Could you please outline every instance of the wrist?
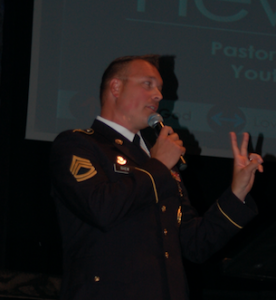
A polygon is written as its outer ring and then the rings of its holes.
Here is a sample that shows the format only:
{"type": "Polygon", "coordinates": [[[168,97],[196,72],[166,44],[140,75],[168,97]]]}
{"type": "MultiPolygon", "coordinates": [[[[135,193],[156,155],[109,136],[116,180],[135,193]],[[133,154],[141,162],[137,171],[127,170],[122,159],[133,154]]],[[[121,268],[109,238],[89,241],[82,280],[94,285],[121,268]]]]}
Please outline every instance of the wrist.
{"type": "Polygon", "coordinates": [[[231,187],[232,192],[241,202],[245,203],[245,199],[247,194],[248,193],[243,190],[241,192],[241,190],[236,188],[232,186],[231,187]]]}

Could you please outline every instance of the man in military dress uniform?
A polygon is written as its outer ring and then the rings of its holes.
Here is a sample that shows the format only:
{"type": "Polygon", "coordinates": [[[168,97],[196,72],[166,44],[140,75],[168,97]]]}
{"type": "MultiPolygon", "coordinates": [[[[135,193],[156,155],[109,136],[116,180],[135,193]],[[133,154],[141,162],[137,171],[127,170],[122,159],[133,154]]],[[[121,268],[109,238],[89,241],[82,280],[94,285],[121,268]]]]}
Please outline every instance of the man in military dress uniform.
{"type": "Polygon", "coordinates": [[[150,150],[141,136],[140,130],[146,128],[149,116],[157,111],[161,99],[162,81],[154,56],[122,57],[111,63],[103,75],[100,95],[102,108],[101,113],[94,122],[91,128],[86,130],[72,130],[61,133],[54,142],[52,151],[51,162],[53,188],[52,192],[57,204],[64,249],[64,270],[61,293],[61,299],[85,300],[90,299],[109,300],[113,299],[124,300],[188,300],[188,288],[182,261],[182,256],[194,262],[202,262],[221,247],[251,219],[257,214],[256,206],[248,194],[253,184],[255,171],[262,171],[262,159],[256,154],[247,154],[248,135],[244,134],[242,145],[238,148],[235,133],[230,133],[234,158],[234,172],[231,186],[201,218],[191,206],[179,174],[175,166],[181,154],[186,153],[182,142],[172,128],[165,126],[161,131],[154,146],[150,150]]]}

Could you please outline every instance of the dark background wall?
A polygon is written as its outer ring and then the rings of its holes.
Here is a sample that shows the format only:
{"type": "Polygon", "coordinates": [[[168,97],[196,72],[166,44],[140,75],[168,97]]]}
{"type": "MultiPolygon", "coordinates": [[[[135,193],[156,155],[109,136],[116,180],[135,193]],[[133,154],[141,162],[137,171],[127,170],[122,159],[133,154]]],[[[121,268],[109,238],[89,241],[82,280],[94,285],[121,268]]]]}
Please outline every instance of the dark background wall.
{"type": "Polygon", "coordinates": [[[1,94],[1,162],[1,208],[0,212],[1,220],[1,267],[11,269],[27,271],[61,273],[60,250],[60,240],[53,201],[50,196],[50,182],[48,168],[48,160],[51,143],[25,140],[25,133],[30,65],[32,24],[33,1],[5,1],[4,14],[1,94]]]}
{"type": "MultiPolygon", "coordinates": [[[[25,140],[25,133],[29,78],[31,47],[33,0],[9,0],[4,2],[3,50],[1,65],[1,73],[0,140],[1,145],[0,168],[1,172],[0,191],[0,269],[5,269],[29,272],[35,272],[61,275],[61,244],[54,203],[50,195],[50,182],[48,164],[51,142],[25,140]]],[[[186,262],[192,292],[198,300],[203,289],[216,290],[274,290],[275,282],[243,279],[223,275],[221,271],[221,261],[226,257],[234,257],[268,228],[275,220],[276,203],[275,198],[276,166],[273,160],[264,162],[264,174],[257,174],[255,185],[251,193],[256,200],[260,211],[259,216],[221,251],[204,264],[199,266],[186,262]]],[[[231,181],[232,165],[231,159],[187,155],[188,169],[182,173],[192,202],[202,214],[228,186],[231,181]]]]}

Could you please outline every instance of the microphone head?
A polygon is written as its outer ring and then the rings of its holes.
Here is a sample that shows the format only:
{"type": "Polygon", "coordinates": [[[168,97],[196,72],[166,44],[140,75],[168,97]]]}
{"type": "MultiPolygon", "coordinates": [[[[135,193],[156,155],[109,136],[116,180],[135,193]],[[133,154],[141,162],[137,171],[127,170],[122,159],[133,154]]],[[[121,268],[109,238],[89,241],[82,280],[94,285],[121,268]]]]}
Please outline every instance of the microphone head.
{"type": "Polygon", "coordinates": [[[153,113],[155,114],[150,115],[148,119],[148,125],[153,128],[155,127],[157,123],[162,122],[163,122],[163,119],[161,115],[157,113],[153,113]]]}

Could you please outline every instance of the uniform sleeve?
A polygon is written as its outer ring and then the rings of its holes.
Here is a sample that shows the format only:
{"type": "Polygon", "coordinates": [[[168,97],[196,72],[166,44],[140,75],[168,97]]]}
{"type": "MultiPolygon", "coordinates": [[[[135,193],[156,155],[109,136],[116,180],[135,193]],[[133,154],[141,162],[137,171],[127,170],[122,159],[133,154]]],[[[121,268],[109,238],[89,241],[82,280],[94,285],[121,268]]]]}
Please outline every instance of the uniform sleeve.
{"type": "Polygon", "coordinates": [[[199,217],[196,211],[191,207],[186,193],[182,204],[183,216],[180,231],[180,239],[182,250],[184,257],[194,262],[202,262],[209,258],[213,254],[220,249],[253,218],[257,215],[258,211],[255,203],[249,194],[243,204],[232,192],[230,187],[210,208],[204,215],[203,217],[199,217]]]}
{"type": "Polygon", "coordinates": [[[176,192],[175,184],[167,185],[168,180],[172,181],[169,170],[161,163],[154,159],[149,159],[146,164],[138,167],[134,165],[129,174],[114,175],[113,164],[114,162],[101,154],[99,149],[91,142],[87,143],[79,134],[74,134],[67,133],[58,137],[53,146],[50,164],[51,168],[52,183],[53,187],[52,192],[54,197],[63,203],[71,212],[84,221],[94,225],[102,230],[106,231],[125,218],[127,218],[150,205],[155,205],[159,198],[176,192]]]}

